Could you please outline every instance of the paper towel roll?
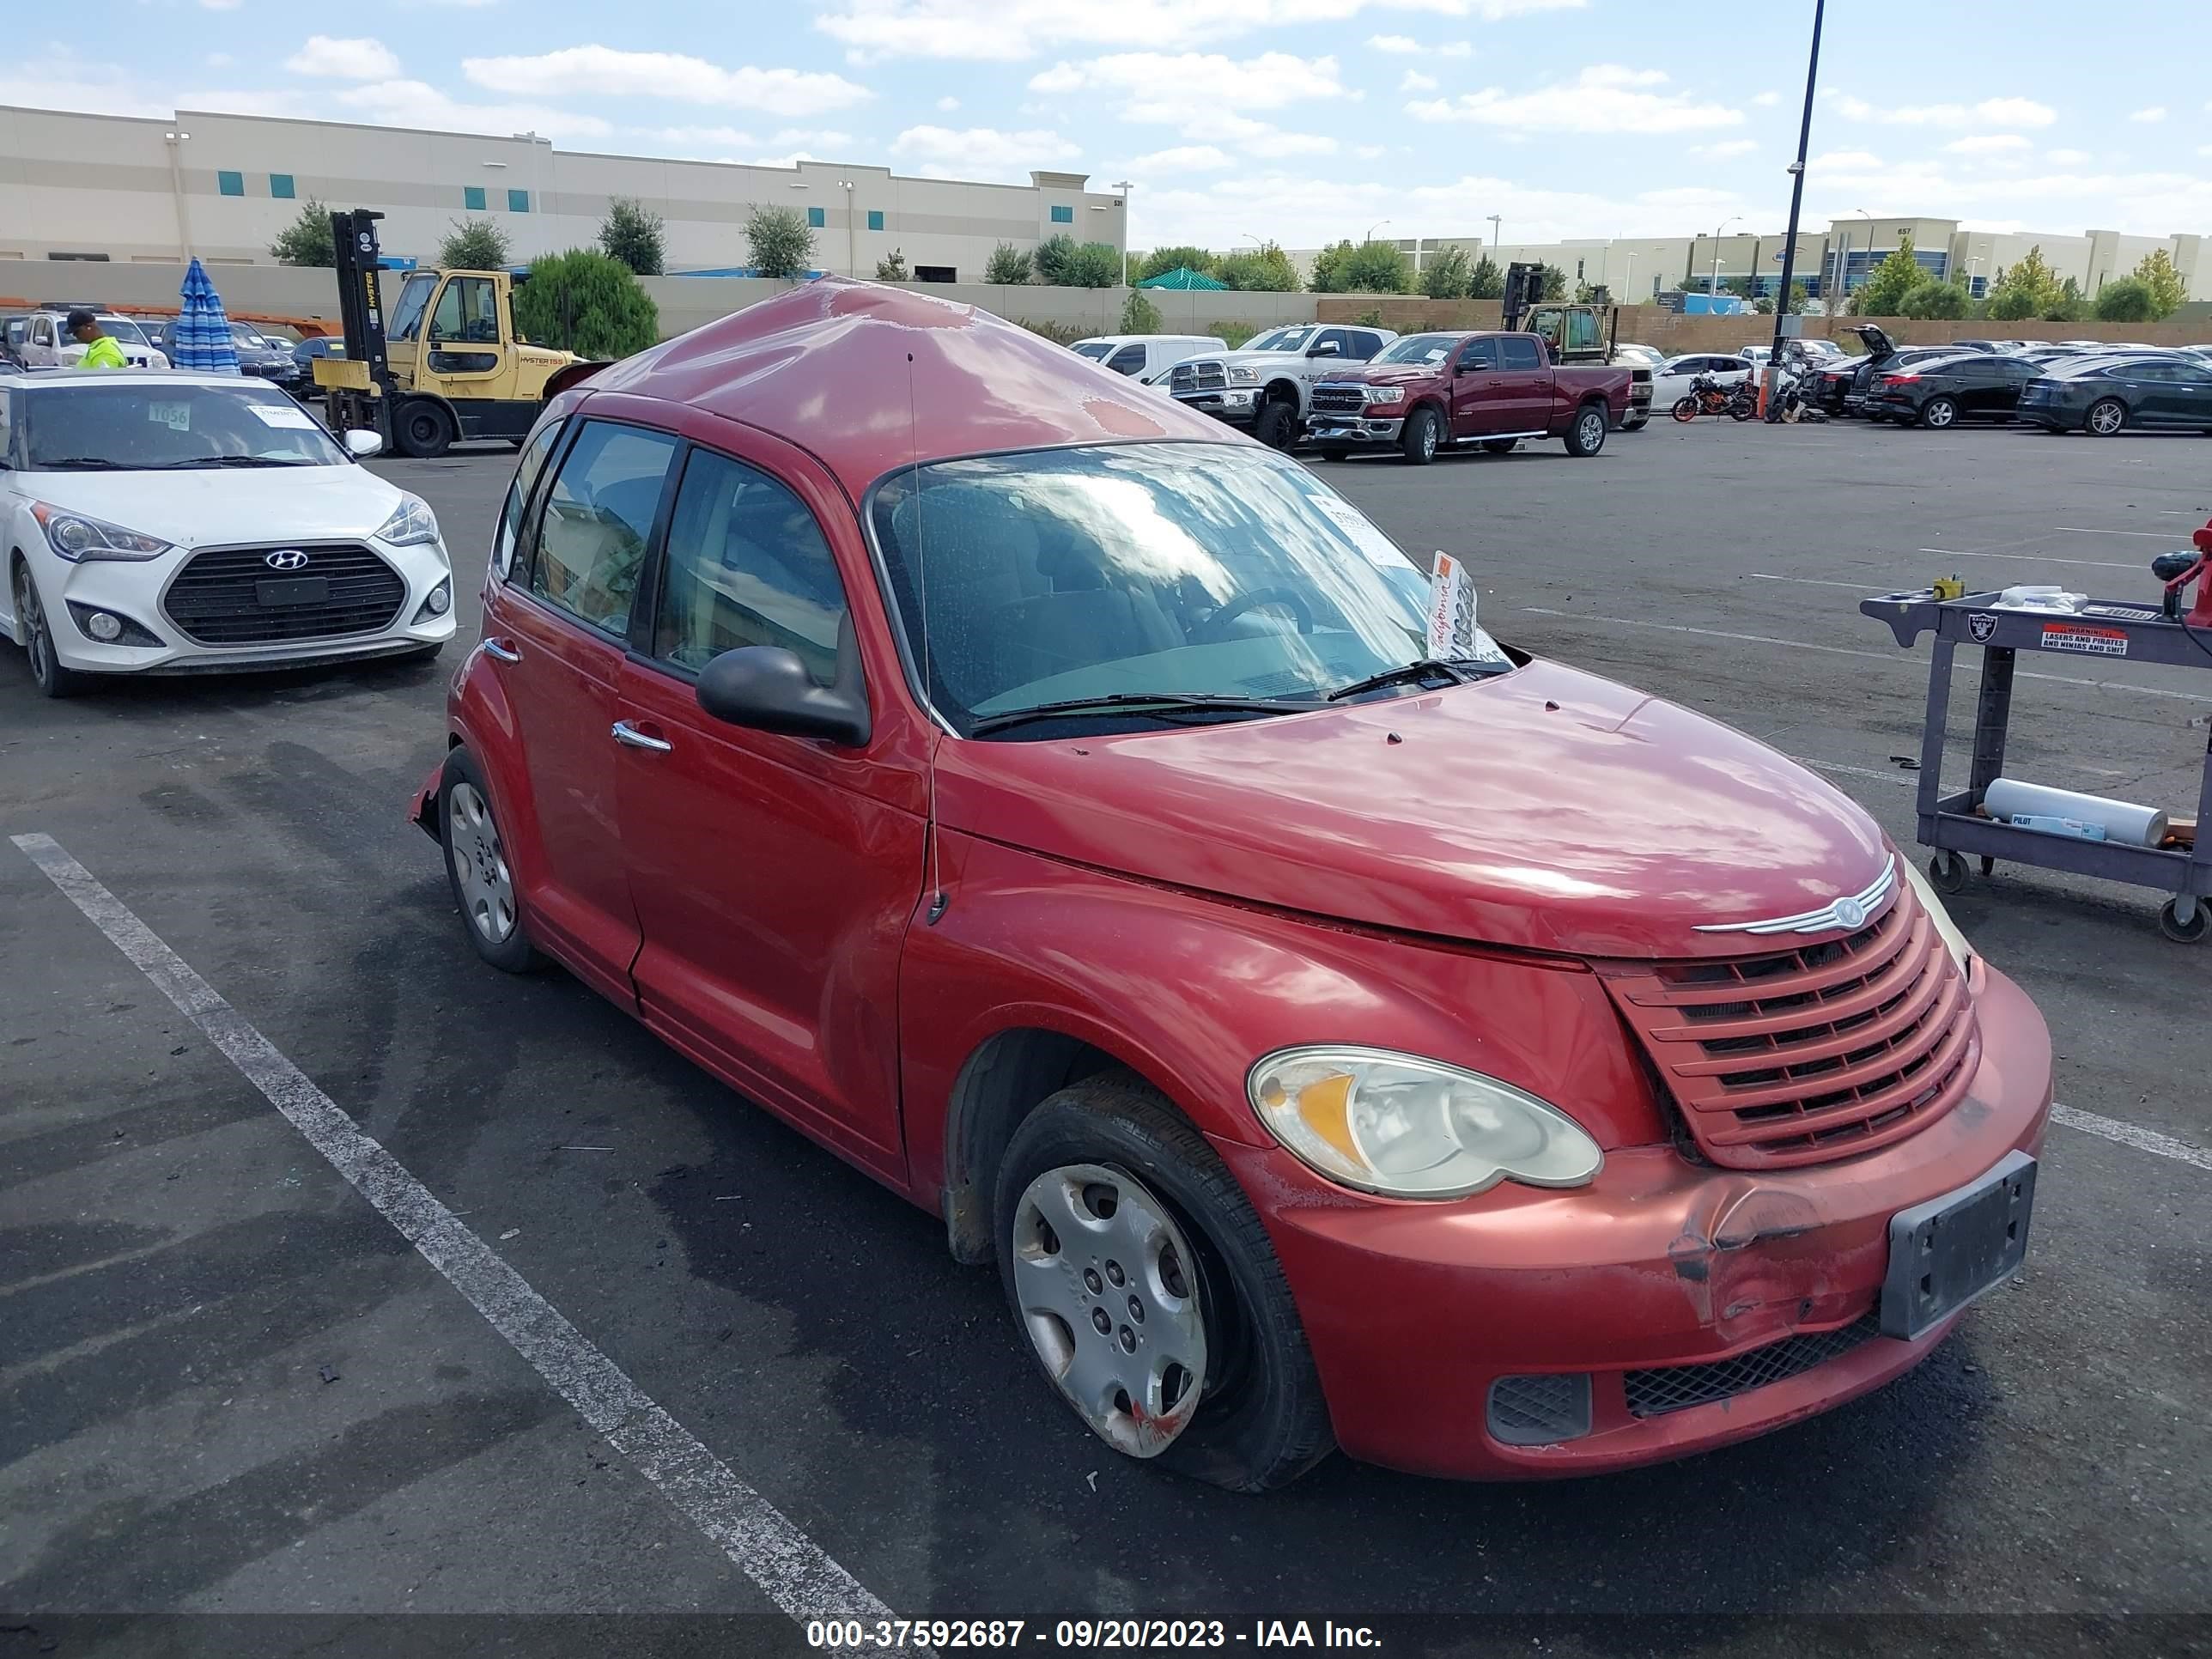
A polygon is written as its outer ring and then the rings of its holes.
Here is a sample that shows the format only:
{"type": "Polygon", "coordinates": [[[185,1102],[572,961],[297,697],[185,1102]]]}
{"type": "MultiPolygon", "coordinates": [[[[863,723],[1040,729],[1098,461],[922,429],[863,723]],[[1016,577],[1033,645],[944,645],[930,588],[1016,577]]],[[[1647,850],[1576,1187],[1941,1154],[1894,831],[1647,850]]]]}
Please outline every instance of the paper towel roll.
{"type": "Polygon", "coordinates": [[[2078,819],[2103,826],[2108,841],[2155,848],[2167,832],[2167,814],[2154,808],[2001,777],[1990,784],[1982,803],[1991,817],[2005,821],[2023,814],[2078,819]]]}

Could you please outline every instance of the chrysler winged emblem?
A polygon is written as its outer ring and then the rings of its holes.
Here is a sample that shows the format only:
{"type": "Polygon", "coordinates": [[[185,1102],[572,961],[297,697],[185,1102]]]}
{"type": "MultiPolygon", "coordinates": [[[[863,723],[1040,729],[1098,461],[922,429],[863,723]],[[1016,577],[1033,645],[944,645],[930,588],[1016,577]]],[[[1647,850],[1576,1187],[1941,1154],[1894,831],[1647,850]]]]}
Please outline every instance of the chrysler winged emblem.
{"type": "Polygon", "coordinates": [[[1702,933],[1740,933],[1758,935],[1786,933],[1809,934],[1832,931],[1854,932],[1881,908],[1893,891],[1896,879],[1895,855],[1885,860],[1880,873],[1864,890],[1856,894],[1842,896],[1820,908],[1796,915],[1748,922],[1699,925],[1693,930],[1702,933]]]}

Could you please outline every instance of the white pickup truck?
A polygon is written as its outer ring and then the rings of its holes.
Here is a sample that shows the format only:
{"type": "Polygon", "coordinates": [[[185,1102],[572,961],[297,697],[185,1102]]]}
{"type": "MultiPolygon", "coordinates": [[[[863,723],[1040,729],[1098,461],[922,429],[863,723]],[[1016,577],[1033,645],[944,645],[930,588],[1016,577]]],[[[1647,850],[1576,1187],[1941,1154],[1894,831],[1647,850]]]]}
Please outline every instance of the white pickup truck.
{"type": "Polygon", "coordinates": [[[1253,337],[1237,351],[1206,354],[1178,363],[1160,381],[1178,401],[1243,428],[1272,447],[1289,448],[1303,432],[1314,384],[1348,366],[1370,361],[1397,336],[1392,331],[1358,325],[1295,324],[1275,327],[1253,337]]]}
{"type": "MultiPolygon", "coordinates": [[[[68,307],[47,307],[5,319],[6,357],[32,369],[71,367],[82,360],[88,348],[70,338],[66,330],[68,307]]],[[[100,331],[114,338],[131,368],[165,369],[172,367],[167,356],[130,319],[101,309],[94,312],[100,331]]]]}

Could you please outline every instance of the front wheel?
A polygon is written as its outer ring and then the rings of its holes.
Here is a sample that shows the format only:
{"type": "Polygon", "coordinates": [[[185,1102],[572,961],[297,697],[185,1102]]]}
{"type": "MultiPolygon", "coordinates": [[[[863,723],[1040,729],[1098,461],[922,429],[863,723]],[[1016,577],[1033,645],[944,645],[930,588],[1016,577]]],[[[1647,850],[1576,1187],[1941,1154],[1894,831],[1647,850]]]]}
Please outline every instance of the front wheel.
{"type": "Polygon", "coordinates": [[[2197,943],[2203,939],[2212,921],[2212,901],[2199,897],[2191,899],[2189,920],[2182,921],[2180,911],[2182,900],[2177,896],[2166,902],[2160,914],[2159,923],[2161,933],[2168,939],[2179,943],[2197,943]]]}
{"type": "Polygon", "coordinates": [[[1320,1381],[1281,1267],[1255,1211],[1206,1139],[1155,1091],[1132,1078],[1105,1075],[1082,1081],[1046,1099],[1018,1127],[998,1172],[993,1220],[1003,1284],[1016,1322],[1046,1376],[1090,1429],[1117,1450],[1231,1490],[1257,1492],[1288,1483],[1322,1458],[1334,1445],[1320,1381]]]}
{"type": "Polygon", "coordinates": [[[1680,422],[1687,423],[1694,420],[1699,412],[1698,402],[1694,397],[1685,396],[1674,403],[1670,411],[1673,419],[1680,422]]]}
{"type": "Polygon", "coordinates": [[[2105,398],[2093,404],[2087,412],[2084,429],[2092,435],[2108,436],[2116,434],[2123,429],[2126,422],[2127,412],[2124,405],[2117,398],[2105,398]]]}
{"type": "Polygon", "coordinates": [[[1401,453],[1410,464],[1425,465],[1433,460],[1438,445],[1439,426],[1438,417],[1433,409],[1417,409],[1407,420],[1401,437],[1401,453]]]}
{"type": "Polygon", "coordinates": [[[530,941],[521,919],[507,850],[480,767],[466,749],[454,748],[448,756],[441,781],[439,820],[452,894],[474,949],[487,963],[509,973],[529,973],[544,962],[530,941]]]}
{"type": "Polygon", "coordinates": [[[1603,448],[1609,426],[1607,413],[1602,405],[1593,403],[1583,406],[1576,414],[1565,436],[1566,451],[1572,457],[1585,458],[1595,457],[1603,448]]]}
{"type": "Polygon", "coordinates": [[[44,696],[58,699],[76,696],[88,687],[90,677],[59,664],[51,626],[27,567],[18,561],[14,575],[15,605],[25,637],[25,647],[34,684],[44,696]]]}
{"type": "Polygon", "coordinates": [[[1255,418],[1253,434],[1257,441],[1271,448],[1285,452],[1291,447],[1295,434],[1295,410],[1289,403],[1279,398],[1264,404],[1255,418]]]}

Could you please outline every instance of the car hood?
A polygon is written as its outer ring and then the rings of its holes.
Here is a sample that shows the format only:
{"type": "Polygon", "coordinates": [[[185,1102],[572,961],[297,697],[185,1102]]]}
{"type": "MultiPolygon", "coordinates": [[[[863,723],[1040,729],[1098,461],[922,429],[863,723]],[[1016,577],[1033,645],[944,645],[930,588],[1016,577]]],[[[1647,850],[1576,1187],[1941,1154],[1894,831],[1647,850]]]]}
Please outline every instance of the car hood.
{"type": "Polygon", "coordinates": [[[340,465],[144,472],[27,472],[9,475],[17,490],[39,500],[165,539],[181,548],[273,541],[354,539],[369,536],[384,524],[401,501],[402,491],[362,466],[340,465]]]}
{"type": "Polygon", "coordinates": [[[1890,854],[1879,829],[1856,804],[1819,777],[1730,727],[1577,670],[1540,662],[1487,682],[1305,714],[1128,735],[1043,742],[946,740],[938,750],[937,811],[946,828],[1140,879],[1357,924],[1540,951],[1610,957],[1740,955],[1749,936],[1698,928],[1800,914],[1869,887],[1890,854]]]}

